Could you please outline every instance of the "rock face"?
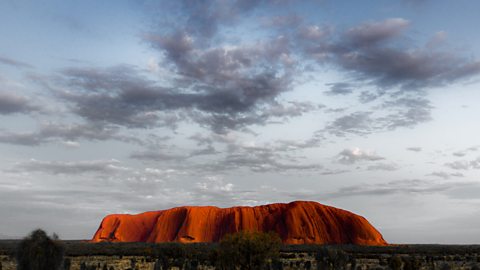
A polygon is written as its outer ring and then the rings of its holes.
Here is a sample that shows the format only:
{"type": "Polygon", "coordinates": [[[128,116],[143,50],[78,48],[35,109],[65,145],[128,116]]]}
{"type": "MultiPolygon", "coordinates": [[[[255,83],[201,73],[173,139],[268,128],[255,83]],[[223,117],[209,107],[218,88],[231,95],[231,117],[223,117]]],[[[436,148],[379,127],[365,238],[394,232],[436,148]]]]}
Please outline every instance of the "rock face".
{"type": "Polygon", "coordinates": [[[370,245],[383,245],[387,244],[380,233],[363,217],[341,209],[323,205],[316,202],[296,201],[287,204],[279,203],[253,207],[243,207],[221,208],[209,206],[187,206],[158,211],[147,212],[135,215],[123,214],[115,214],[106,216],[92,239],[93,242],[180,242],[184,243],[199,242],[217,242],[226,234],[244,230],[251,231],[274,231],[278,233],[285,244],[347,244],[370,245]]]}

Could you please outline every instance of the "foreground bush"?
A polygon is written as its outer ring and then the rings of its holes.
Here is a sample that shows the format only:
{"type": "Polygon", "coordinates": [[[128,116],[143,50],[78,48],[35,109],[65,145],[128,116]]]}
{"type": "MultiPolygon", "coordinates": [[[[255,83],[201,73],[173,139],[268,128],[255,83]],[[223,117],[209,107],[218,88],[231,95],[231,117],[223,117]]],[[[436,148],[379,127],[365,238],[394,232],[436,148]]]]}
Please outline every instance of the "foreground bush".
{"type": "Polygon", "coordinates": [[[318,270],[342,270],[347,269],[348,263],[352,264],[356,264],[356,262],[350,258],[346,252],[338,248],[325,246],[319,246],[316,254],[317,266],[318,270]]]}
{"type": "Polygon", "coordinates": [[[34,231],[27,237],[22,240],[19,245],[16,252],[17,270],[59,270],[62,264],[64,253],[64,249],[55,236],[54,239],[49,238],[43,230],[38,229],[34,231]]]}
{"type": "Polygon", "coordinates": [[[275,233],[271,232],[267,233],[257,232],[239,232],[237,233],[227,235],[220,241],[218,249],[218,261],[221,269],[234,269],[249,270],[253,269],[258,270],[264,269],[278,258],[280,249],[282,243],[280,237],[275,233]]]}

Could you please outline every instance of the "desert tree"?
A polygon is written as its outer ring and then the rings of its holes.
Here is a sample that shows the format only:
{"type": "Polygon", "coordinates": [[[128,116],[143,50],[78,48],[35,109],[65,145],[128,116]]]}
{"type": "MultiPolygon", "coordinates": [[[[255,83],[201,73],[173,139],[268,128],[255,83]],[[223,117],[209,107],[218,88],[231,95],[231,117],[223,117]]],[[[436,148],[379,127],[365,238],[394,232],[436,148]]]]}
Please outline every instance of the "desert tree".
{"type": "Polygon", "coordinates": [[[281,239],[276,233],[272,232],[267,233],[259,232],[252,232],[243,231],[226,235],[220,242],[218,248],[218,257],[221,270],[222,269],[234,269],[249,270],[253,269],[258,270],[264,269],[278,258],[281,245],[281,239]]]}
{"type": "Polygon", "coordinates": [[[24,238],[18,245],[16,254],[17,266],[17,270],[56,270],[61,269],[64,253],[64,246],[58,241],[58,236],[54,235],[52,240],[41,228],[33,231],[30,235],[24,238]]]}

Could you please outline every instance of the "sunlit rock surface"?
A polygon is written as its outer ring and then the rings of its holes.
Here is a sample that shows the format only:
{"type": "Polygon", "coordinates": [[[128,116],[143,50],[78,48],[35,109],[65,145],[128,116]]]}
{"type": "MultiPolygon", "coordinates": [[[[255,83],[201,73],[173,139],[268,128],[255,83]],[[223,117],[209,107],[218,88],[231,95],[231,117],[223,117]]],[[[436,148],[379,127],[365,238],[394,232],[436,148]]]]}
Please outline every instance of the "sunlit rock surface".
{"type": "Polygon", "coordinates": [[[286,244],[347,244],[370,245],[383,245],[387,244],[380,233],[363,217],[344,210],[314,202],[297,201],[286,204],[280,203],[251,207],[242,207],[221,208],[210,206],[192,206],[178,207],[166,210],[147,212],[135,215],[121,214],[108,215],[104,218],[92,240],[94,242],[108,241],[113,242],[180,242],[184,243],[197,242],[217,242],[226,234],[244,230],[251,231],[276,231],[286,244]]]}

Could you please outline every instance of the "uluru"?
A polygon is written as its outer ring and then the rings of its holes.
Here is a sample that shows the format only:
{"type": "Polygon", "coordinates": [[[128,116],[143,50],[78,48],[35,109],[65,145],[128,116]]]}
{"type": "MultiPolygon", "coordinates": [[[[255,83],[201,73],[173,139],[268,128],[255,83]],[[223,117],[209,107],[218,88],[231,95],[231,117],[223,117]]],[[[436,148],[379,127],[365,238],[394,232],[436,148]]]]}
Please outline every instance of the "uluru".
{"type": "Polygon", "coordinates": [[[252,207],[242,206],[227,208],[220,208],[212,206],[186,206],[157,211],[152,211],[134,215],[126,214],[114,214],[106,216],[102,221],[91,242],[147,242],[151,243],[170,242],[192,243],[197,242],[216,242],[222,239],[224,235],[241,231],[261,231],[266,232],[273,231],[277,233],[285,244],[332,244],[387,245],[380,232],[376,229],[363,217],[348,211],[311,201],[296,201],[288,203],[277,203],[252,207]]]}

